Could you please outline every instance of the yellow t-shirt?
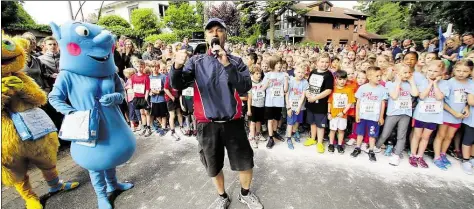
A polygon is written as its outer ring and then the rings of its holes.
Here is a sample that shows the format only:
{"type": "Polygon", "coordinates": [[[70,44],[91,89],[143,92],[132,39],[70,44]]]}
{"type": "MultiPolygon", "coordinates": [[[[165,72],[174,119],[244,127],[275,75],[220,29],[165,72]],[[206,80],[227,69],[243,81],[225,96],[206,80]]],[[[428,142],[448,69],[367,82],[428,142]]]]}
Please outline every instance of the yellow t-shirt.
{"type": "MultiPolygon", "coordinates": [[[[333,118],[337,116],[340,112],[343,112],[347,104],[352,104],[356,102],[355,97],[354,90],[350,88],[352,87],[346,85],[344,88],[335,87],[332,94],[330,96],[328,102],[331,106],[330,113],[333,118]]],[[[343,117],[343,118],[347,118],[347,112],[343,117]]]]}

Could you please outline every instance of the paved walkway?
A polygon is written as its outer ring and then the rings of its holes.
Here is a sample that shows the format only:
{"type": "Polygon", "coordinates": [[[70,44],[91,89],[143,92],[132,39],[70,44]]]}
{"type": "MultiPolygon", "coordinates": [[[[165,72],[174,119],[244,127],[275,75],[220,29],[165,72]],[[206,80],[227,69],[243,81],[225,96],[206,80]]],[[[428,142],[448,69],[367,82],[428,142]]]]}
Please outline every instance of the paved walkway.
{"type": "MultiPolygon", "coordinates": [[[[367,155],[363,153],[355,160],[349,156],[353,148],[348,147],[344,155],[326,153],[321,155],[316,153],[315,147],[305,147],[296,143],[295,150],[291,151],[282,143],[277,143],[273,150],[266,150],[264,143],[255,152],[255,176],[252,189],[260,198],[267,209],[299,209],[322,208],[326,209],[385,208],[389,209],[444,208],[474,208],[474,176],[467,176],[460,170],[459,162],[452,159],[455,165],[447,171],[441,171],[433,165],[431,159],[427,159],[430,169],[412,168],[405,158],[400,166],[396,167],[388,165],[388,158],[377,154],[378,161],[374,163],[369,162],[367,155]]],[[[124,192],[115,199],[116,209],[208,209],[216,198],[213,184],[206,175],[197,153],[197,141],[193,138],[185,138],[178,142],[173,142],[169,136],[161,138],[154,135],[151,139],[139,137],[137,150],[132,160],[118,168],[119,179],[133,181],[136,187],[131,190],[124,192]]],[[[89,181],[88,173],[73,162],[67,151],[61,153],[58,167],[63,177],[80,181],[81,187],[73,191],[56,195],[47,199],[45,209],[97,209],[95,195],[89,181]]],[[[236,199],[237,195],[240,190],[237,173],[230,171],[227,159],[224,171],[227,191],[232,199],[231,209],[244,209],[247,208],[236,199]]],[[[24,208],[24,203],[12,188],[2,187],[2,209],[15,209],[24,208]]],[[[35,168],[30,174],[34,189],[39,194],[45,194],[47,190],[46,183],[42,181],[40,172],[35,168]]]]}

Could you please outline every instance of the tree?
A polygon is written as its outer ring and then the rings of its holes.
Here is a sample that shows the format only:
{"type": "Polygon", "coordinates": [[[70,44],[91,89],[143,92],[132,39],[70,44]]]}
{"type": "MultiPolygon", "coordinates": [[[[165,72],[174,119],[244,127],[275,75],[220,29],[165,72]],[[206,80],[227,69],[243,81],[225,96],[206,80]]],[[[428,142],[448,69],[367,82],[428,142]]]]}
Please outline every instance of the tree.
{"type": "Polygon", "coordinates": [[[270,44],[272,47],[274,43],[275,23],[275,19],[276,15],[280,15],[281,13],[282,12],[288,10],[286,9],[291,9],[292,6],[298,2],[296,1],[268,1],[270,2],[265,2],[265,11],[267,18],[266,18],[269,24],[270,32],[269,32],[270,40],[270,44]]]}
{"type": "Polygon", "coordinates": [[[208,8],[206,12],[209,18],[218,18],[223,20],[227,27],[228,31],[230,35],[238,35],[239,30],[238,32],[240,21],[240,16],[239,12],[233,3],[229,3],[225,1],[224,2],[218,5],[214,5],[209,8],[208,8]]]}
{"type": "Polygon", "coordinates": [[[183,30],[187,29],[196,30],[202,27],[202,25],[198,25],[198,22],[201,20],[202,23],[202,17],[195,13],[194,6],[188,3],[184,3],[177,7],[176,5],[172,5],[167,9],[166,14],[163,18],[163,25],[172,29],[173,30],[183,30]]]}
{"type": "Polygon", "coordinates": [[[419,13],[423,16],[425,16],[425,20],[436,26],[442,25],[444,27],[448,25],[446,24],[453,23],[453,28],[461,33],[469,31],[474,31],[474,18],[472,15],[474,11],[474,2],[470,1],[436,1],[431,2],[418,2],[414,3],[414,8],[419,9],[419,13]]]}
{"type": "Polygon", "coordinates": [[[136,9],[132,11],[131,16],[131,22],[134,27],[134,29],[139,31],[145,35],[148,35],[159,32],[159,28],[158,19],[156,15],[153,11],[153,9],[145,8],[141,9],[136,9]]]}
{"type": "Polygon", "coordinates": [[[97,24],[98,22],[98,17],[96,13],[89,13],[86,18],[85,21],[86,22],[94,24],[97,24]]]}
{"type": "Polygon", "coordinates": [[[258,25],[257,24],[258,12],[257,6],[257,2],[255,1],[238,1],[234,3],[238,6],[235,7],[240,11],[240,27],[239,31],[241,36],[246,37],[250,36],[251,35],[256,31],[252,30],[256,28],[252,26],[258,25]]]}
{"type": "Polygon", "coordinates": [[[117,15],[108,15],[100,18],[100,19],[97,23],[97,24],[105,27],[120,26],[118,27],[130,28],[130,24],[123,18],[117,15]]]}
{"type": "Polygon", "coordinates": [[[34,20],[32,18],[24,9],[21,3],[20,2],[12,1],[2,1],[1,4],[1,11],[2,27],[6,27],[12,25],[34,25],[36,24],[34,20]]]}
{"type": "Polygon", "coordinates": [[[205,7],[204,2],[202,1],[196,1],[196,9],[197,15],[201,18],[199,19],[198,19],[196,24],[199,26],[203,26],[204,25],[205,7]]]}

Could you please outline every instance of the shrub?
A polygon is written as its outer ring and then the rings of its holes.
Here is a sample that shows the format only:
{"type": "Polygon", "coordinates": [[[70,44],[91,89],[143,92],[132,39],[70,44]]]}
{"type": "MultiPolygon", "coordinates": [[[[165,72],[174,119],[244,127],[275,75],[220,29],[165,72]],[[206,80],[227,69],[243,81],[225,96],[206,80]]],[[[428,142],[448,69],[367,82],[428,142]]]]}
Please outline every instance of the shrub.
{"type": "Polygon", "coordinates": [[[160,40],[166,43],[171,44],[178,41],[179,40],[176,34],[174,33],[162,33],[160,34],[155,34],[147,36],[144,40],[145,42],[149,42],[153,43],[157,40],[160,40]]]}
{"type": "Polygon", "coordinates": [[[101,17],[97,23],[99,25],[106,27],[111,27],[120,26],[126,28],[130,28],[130,24],[124,19],[121,17],[117,15],[109,15],[101,17]]]}

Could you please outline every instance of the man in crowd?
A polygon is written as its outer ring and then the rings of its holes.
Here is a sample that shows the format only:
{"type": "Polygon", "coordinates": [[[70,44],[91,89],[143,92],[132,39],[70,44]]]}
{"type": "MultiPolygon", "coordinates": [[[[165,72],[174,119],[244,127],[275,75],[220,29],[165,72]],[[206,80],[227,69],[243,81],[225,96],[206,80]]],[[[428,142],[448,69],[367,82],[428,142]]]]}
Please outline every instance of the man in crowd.
{"type": "Polygon", "coordinates": [[[230,199],[225,191],[224,182],[224,176],[222,171],[225,156],[224,147],[227,149],[227,153],[232,170],[239,172],[241,187],[238,197],[239,201],[245,204],[251,209],[264,209],[256,195],[249,191],[252,178],[254,164],[253,157],[253,151],[248,140],[242,115],[242,102],[238,95],[248,92],[252,86],[249,70],[240,58],[228,54],[223,50],[227,37],[227,29],[224,21],[218,18],[210,18],[205,27],[206,41],[210,46],[211,50],[206,54],[192,57],[186,62],[188,55],[183,49],[176,54],[170,75],[172,88],[181,90],[194,85],[194,92],[200,92],[194,96],[195,115],[197,123],[199,150],[202,162],[206,169],[207,173],[212,179],[216,187],[219,196],[215,203],[217,209],[226,209],[230,204],[230,199]],[[219,40],[219,44],[211,45],[213,39],[219,40]],[[213,80],[211,86],[208,80],[213,80]]]}
{"type": "Polygon", "coordinates": [[[59,72],[59,62],[60,56],[59,51],[58,44],[55,38],[51,36],[49,36],[43,39],[45,53],[42,55],[38,57],[43,65],[45,66],[45,71],[43,75],[46,81],[48,86],[53,86],[54,83],[57,76],[59,72]]]}
{"type": "MultiPolygon", "coordinates": [[[[149,43],[146,43],[145,48],[146,46],[146,50],[142,55],[142,59],[145,60],[157,60],[161,59],[161,55],[157,52],[159,51],[155,49],[153,44],[149,43]]],[[[160,51],[161,53],[161,50],[160,51]]]]}
{"type": "Polygon", "coordinates": [[[193,47],[189,45],[189,39],[188,37],[184,37],[183,40],[183,44],[181,49],[185,49],[188,55],[188,56],[192,56],[193,52],[193,47]]]}
{"type": "Polygon", "coordinates": [[[462,55],[466,55],[469,52],[473,50],[474,50],[474,39],[473,37],[474,33],[470,32],[467,32],[462,35],[463,44],[465,44],[465,47],[464,45],[462,51],[462,55]]]}
{"type": "Polygon", "coordinates": [[[398,39],[393,39],[391,43],[391,47],[393,60],[395,60],[397,54],[402,53],[402,50],[399,48],[398,43],[398,39]]]}

